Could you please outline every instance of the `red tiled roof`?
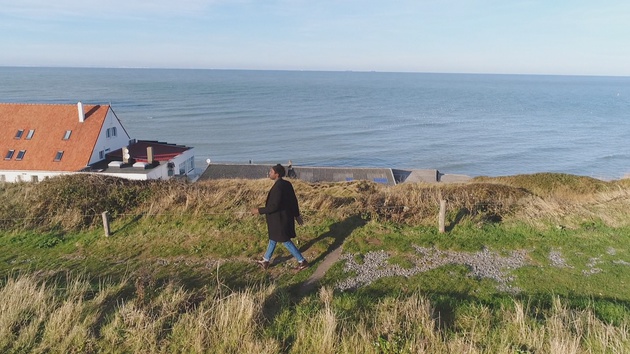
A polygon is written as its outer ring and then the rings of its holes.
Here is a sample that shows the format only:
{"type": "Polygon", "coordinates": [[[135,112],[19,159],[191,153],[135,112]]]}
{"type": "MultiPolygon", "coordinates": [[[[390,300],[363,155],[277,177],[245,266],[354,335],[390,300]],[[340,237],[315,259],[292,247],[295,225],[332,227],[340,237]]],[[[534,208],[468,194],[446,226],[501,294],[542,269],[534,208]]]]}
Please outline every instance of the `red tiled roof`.
{"type": "Polygon", "coordinates": [[[109,105],[83,105],[85,116],[84,122],[79,122],[78,108],[76,104],[30,104],[0,103],[0,170],[61,171],[78,171],[87,166],[102,127],[110,107],[109,105]],[[26,150],[25,155],[21,161],[15,160],[19,150],[26,150]],[[11,160],[5,160],[8,150],[16,150],[11,160]],[[54,161],[58,151],[63,151],[63,158],[59,162],[54,161]],[[67,130],[73,131],[69,140],[62,140],[67,130]],[[15,138],[19,129],[25,131],[20,139],[15,138]],[[31,140],[26,138],[30,130],[35,130],[31,140]]]}

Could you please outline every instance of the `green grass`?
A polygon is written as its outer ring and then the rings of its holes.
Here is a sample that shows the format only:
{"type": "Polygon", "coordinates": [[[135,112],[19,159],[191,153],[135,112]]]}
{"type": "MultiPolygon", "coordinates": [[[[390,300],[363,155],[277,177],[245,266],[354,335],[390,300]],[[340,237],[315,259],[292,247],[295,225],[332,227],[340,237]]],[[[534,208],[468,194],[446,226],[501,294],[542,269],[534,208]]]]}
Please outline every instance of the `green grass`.
{"type": "Polygon", "coordinates": [[[297,244],[315,267],[296,274],[289,267],[295,262],[284,248],[277,247],[275,264],[265,273],[250,261],[263,253],[267,244],[265,219],[247,214],[248,207],[262,204],[269,185],[262,181],[225,181],[204,184],[132,183],[73,178],[52,179],[43,184],[0,184],[0,196],[7,201],[0,211],[0,291],[29,291],[24,296],[41,297],[41,307],[25,306],[6,322],[10,341],[0,342],[0,349],[10,352],[48,351],[107,352],[135,352],[141,349],[199,352],[198,348],[211,348],[218,339],[212,329],[244,334],[224,341],[218,348],[235,353],[239,341],[260,352],[297,352],[307,346],[333,352],[412,352],[430,342],[425,352],[525,352],[554,352],[554,338],[576,339],[584,352],[623,352],[630,344],[623,336],[610,335],[619,342],[617,346],[585,334],[574,338],[570,323],[589,320],[593,331],[624,331],[630,322],[630,217],[623,212],[630,206],[630,185],[624,182],[605,182],[568,175],[543,174],[480,180],[480,185],[444,186],[442,193],[450,199],[446,233],[438,233],[436,216],[429,205],[438,193],[437,186],[397,186],[389,189],[369,183],[311,185],[295,182],[307,223],[298,229],[297,244]],[[497,257],[509,257],[512,251],[525,251],[526,265],[504,272],[516,293],[503,291],[494,279],[472,276],[470,264],[453,262],[407,276],[387,276],[352,290],[334,290],[339,283],[357,275],[344,271],[344,262],[335,263],[312,293],[300,293],[300,287],[329,252],[340,246],[360,265],[371,252],[386,251],[389,257],[383,266],[411,271],[421,257],[416,246],[471,257],[488,251],[497,257]],[[224,327],[219,317],[199,327],[193,323],[209,316],[204,310],[224,308],[228,316],[247,302],[253,317],[242,317],[248,329],[224,327]],[[98,208],[113,207],[110,237],[104,237],[98,208]],[[76,329],[61,328],[55,319],[65,311],[76,329]],[[85,208],[113,187],[120,191],[92,207],[92,214],[85,208]],[[17,218],[6,206],[23,211],[24,219],[17,218]],[[427,311],[418,309],[421,303],[429,304],[427,311]],[[64,310],[64,301],[74,306],[64,310]],[[43,285],[44,295],[36,292],[43,285]],[[524,319],[513,317],[522,312],[524,319]],[[562,205],[562,210],[548,206],[562,205]]]}

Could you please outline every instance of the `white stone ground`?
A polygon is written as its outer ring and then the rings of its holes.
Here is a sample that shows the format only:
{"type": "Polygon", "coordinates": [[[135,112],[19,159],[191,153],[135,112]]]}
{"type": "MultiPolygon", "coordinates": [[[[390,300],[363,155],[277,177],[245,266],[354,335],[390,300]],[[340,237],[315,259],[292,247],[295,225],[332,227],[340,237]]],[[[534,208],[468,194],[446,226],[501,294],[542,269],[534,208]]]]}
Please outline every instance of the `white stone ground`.
{"type": "MultiPolygon", "coordinates": [[[[336,288],[343,291],[367,285],[380,278],[392,276],[403,276],[407,277],[446,265],[453,264],[465,265],[470,268],[470,276],[477,278],[487,278],[497,281],[497,290],[515,294],[521,290],[511,284],[514,279],[509,273],[513,270],[530,264],[528,260],[528,251],[522,249],[513,251],[507,256],[503,256],[496,252],[492,252],[487,249],[475,253],[448,251],[444,251],[434,248],[426,248],[414,245],[416,252],[415,263],[413,267],[405,268],[388,262],[390,255],[384,251],[370,252],[364,255],[361,264],[355,260],[357,255],[348,253],[341,255],[340,260],[345,260],[344,272],[354,272],[356,275],[338,283],[336,288]]],[[[562,268],[574,268],[567,264],[559,250],[552,250],[548,256],[551,266],[562,268]]],[[[595,257],[590,259],[582,273],[586,276],[603,271],[596,266],[601,263],[601,257],[595,257]]],[[[630,266],[630,263],[622,260],[614,260],[614,264],[630,266]]],[[[609,249],[607,253],[615,256],[615,250],[609,249]]]]}

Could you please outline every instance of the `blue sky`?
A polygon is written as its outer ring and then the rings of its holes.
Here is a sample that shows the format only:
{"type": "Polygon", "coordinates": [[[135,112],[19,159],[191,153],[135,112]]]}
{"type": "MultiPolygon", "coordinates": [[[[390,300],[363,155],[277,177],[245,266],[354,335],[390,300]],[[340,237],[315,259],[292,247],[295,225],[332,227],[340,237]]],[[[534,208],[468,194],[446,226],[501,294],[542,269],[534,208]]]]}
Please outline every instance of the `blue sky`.
{"type": "Polygon", "coordinates": [[[385,71],[406,72],[505,73],[528,74],[596,75],[630,76],[630,1],[554,0],[513,1],[509,0],[356,0],[99,0],[0,0],[0,66],[140,67],[181,68],[385,71]]]}

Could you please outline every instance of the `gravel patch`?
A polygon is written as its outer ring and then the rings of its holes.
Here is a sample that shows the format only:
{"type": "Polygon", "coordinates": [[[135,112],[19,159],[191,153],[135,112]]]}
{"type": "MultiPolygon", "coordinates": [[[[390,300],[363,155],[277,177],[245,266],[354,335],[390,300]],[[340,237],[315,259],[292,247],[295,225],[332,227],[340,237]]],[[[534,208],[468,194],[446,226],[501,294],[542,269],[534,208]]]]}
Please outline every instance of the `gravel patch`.
{"type": "Polygon", "coordinates": [[[345,260],[344,272],[356,272],[355,276],[338,283],[337,288],[343,291],[367,285],[380,278],[390,276],[403,276],[407,277],[446,265],[452,264],[467,265],[470,269],[470,276],[480,279],[487,278],[494,280],[498,283],[497,290],[516,293],[521,290],[509,284],[514,278],[508,275],[508,271],[527,265],[527,250],[515,250],[508,256],[502,256],[496,252],[492,252],[487,249],[475,253],[444,251],[433,248],[426,248],[418,246],[414,246],[417,253],[414,266],[410,268],[403,268],[398,265],[387,263],[390,255],[384,251],[368,252],[363,258],[362,265],[355,260],[355,254],[343,254],[340,259],[345,260]]]}
{"type": "Polygon", "coordinates": [[[601,270],[603,269],[595,267],[598,266],[596,265],[602,263],[600,257],[593,257],[595,258],[590,258],[588,263],[585,265],[589,268],[581,272],[586,276],[599,273],[603,271],[601,270]]]}
{"type": "Polygon", "coordinates": [[[560,268],[572,268],[574,267],[568,265],[562,256],[562,254],[558,251],[555,250],[550,252],[548,259],[550,260],[552,266],[560,268]]]}

